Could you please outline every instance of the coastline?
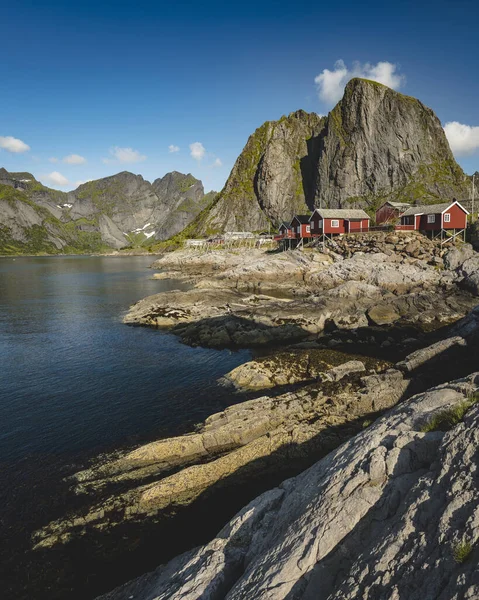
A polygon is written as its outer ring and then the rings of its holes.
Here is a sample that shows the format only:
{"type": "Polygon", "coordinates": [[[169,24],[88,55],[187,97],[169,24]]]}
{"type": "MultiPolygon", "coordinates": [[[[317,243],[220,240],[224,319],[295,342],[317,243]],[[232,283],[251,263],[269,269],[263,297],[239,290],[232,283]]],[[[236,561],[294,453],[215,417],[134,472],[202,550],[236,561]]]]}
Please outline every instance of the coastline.
{"type": "MultiPolygon", "coordinates": [[[[218,348],[255,348],[254,358],[225,376],[231,385],[224,392],[235,396],[230,407],[209,417],[193,431],[179,436],[153,441],[113,457],[104,457],[68,478],[64,504],[77,508],[38,529],[33,538],[36,557],[56,563],[66,553],[97,550],[89,568],[93,576],[89,593],[100,594],[168,560],[195,545],[206,543],[240,508],[261,493],[298,474],[365,429],[394,405],[429,387],[472,372],[470,352],[458,341],[445,346],[441,340],[454,338],[455,324],[475,306],[476,298],[459,286],[461,261],[472,259],[466,248],[455,262],[432,247],[420,259],[409,252],[383,254],[380,246],[385,243],[381,237],[373,241],[370,252],[357,251],[345,256],[332,252],[268,254],[252,252],[250,257],[220,250],[199,255],[179,252],[161,256],[152,267],[162,269],[162,279],[172,275],[193,286],[190,291],[162,293],[139,301],[124,318],[126,323],[168,330],[186,344],[218,348]],[[107,567],[107,557],[113,553],[115,566],[121,565],[121,581],[107,567]],[[412,359],[417,363],[411,372],[407,366],[412,359]],[[170,540],[158,550],[158,540],[170,540]],[[445,309],[438,315],[438,301],[445,309]],[[429,349],[439,343],[439,351],[429,349]],[[226,329],[227,337],[217,335],[226,329]]],[[[77,581],[79,598],[86,590],[77,581]]]]}

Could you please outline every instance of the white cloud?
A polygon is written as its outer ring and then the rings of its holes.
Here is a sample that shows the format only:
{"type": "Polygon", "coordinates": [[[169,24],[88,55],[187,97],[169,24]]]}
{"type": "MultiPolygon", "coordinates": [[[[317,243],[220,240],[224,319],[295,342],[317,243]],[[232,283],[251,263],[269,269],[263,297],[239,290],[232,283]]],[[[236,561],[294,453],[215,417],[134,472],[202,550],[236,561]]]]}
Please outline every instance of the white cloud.
{"type": "Polygon", "coordinates": [[[206,152],[206,151],[202,143],[198,142],[195,142],[189,145],[189,147],[191,152],[190,153],[192,157],[196,160],[201,161],[204,156],[206,152]]]}
{"type": "Polygon", "coordinates": [[[469,126],[455,121],[446,123],[444,129],[452,151],[457,155],[466,155],[474,153],[479,147],[479,126],[469,126]]]}
{"type": "Polygon", "coordinates": [[[362,64],[358,62],[354,62],[351,70],[346,66],[343,60],[339,60],[335,63],[334,70],[324,69],[320,74],[315,77],[315,82],[320,100],[329,105],[333,105],[341,99],[346,85],[352,78],[359,77],[376,81],[394,89],[399,89],[405,80],[405,76],[396,73],[397,65],[389,62],[379,62],[375,65],[368,63],[362,64]]]}
{"type": "Polygon", "coordinates": [[[47,160],[49,160],[49,162],[54,163],[58,163],[59,159],[55,157],[51,157],[47,160]]]}
{"type": "Polygon", "coordinates": [[[53,185],[59,186],[62,187],[68,185],[69,183],[68,179],[60,173],[56,171],[53,172],[43,177],[47,182],[53,185]]]}
{"type": "Polygon", "coordinates": [[[169,153],[175,153],[180,151],[180,147],[175,145],[169,145],[168,149],[169,153]]]}
{"type": "Polygon", "coordinates": [[[110,153],[113,157],[113,159],[107,158],[102,159],[103,163],[110,164],[116,161],[123,163],[135,163],[144,161],[147,157],[143,155],[138,151],[131,148],[122,148],[117,146],[110,149],[110,153]]]}
{"type": "Polygon", "coordinates": [[[17,153],[22,153],[30,150],[29,146],[21,140],[10,136],[0,136],[0,148],[7,150],[8,152],[17,153]]]}
{"type": "Polygon", "coordinates": [[[221,167],[223,164],[220,158],[216,158],[214,162],[213,162],[211,166],[214,167],[221,167]]]}
{"type": "Polygon", "coordinates": [[[74,165],[78,165],[85,164],[87,160],[83,157],[77,154],[72,154],[63,158],[63,162],[67,164],[74,165]]]}

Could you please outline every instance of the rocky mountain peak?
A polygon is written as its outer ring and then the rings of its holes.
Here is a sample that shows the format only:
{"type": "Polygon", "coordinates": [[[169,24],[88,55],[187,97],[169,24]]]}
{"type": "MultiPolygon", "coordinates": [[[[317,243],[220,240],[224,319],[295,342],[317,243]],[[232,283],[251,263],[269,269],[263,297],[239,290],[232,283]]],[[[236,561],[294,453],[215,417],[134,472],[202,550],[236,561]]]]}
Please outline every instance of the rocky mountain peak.
{"type": "Polygon", "coordinates": [[[418,100],[395,91],[386,86],[371,80],[356,78],[347,83],[342,100],[324,117],[300,109],[275,121],[267,121],[251,135],[237,160],[225,185],[207,216],[203,215],[197,226],[196,233],[243,229],[255,231],[263,229],[270,222],[276,224],[283,220],[290,220],[293,214],[306,212],[320,205],[324,207],[361,207],[374,213],[376,207],[386,200],[405,201],[412,203],[434,203],[465,195],[464,173],[455,161],[440,122],[434,112],[418,100]]]}

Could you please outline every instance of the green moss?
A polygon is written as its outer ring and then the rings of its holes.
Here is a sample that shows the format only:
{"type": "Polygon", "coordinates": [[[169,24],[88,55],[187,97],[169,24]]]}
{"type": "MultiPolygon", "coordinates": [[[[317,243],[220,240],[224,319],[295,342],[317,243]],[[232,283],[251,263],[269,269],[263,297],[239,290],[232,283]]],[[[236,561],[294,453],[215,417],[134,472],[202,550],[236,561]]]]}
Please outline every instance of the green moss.
{"type": "Polygon", "coordinates": [[[467,540],[464,540],[454,545],[453,550],[453,555],[454,559],[457,563],[462,564],[468,559],[471,553],[473,548],[471,543],[467,540]]]}
{"type": "Polygon", "coordinates": [[[10,186],[6,185],[0,184],[0,200],[4,200],[8,202],[12,207],[18,201],[24,202],[29,204],[30,202],[27,196],[22,192],[10,186]]]}

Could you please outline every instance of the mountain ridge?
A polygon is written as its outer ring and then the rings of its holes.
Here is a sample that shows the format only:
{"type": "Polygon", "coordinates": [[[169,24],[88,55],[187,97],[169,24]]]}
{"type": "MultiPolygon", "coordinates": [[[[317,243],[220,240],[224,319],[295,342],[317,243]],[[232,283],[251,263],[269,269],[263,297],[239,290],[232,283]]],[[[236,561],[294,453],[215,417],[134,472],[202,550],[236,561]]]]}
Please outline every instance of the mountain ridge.
{"type": "Polygon", "coordinates": [[[97,180],[86,182],[71,192],[63,192],[43,186],[30,172],[10,172],[0,167],[0,254],[44,253],[101,252],[128,247],[143,247],[155,241],[168,238],[182,230],[211,200],[212,193],[205,194],[202,182],[189,173],[185,175],[176,171],[156,179],[151,183],[141,176],[125,171],[97,180]]]}

